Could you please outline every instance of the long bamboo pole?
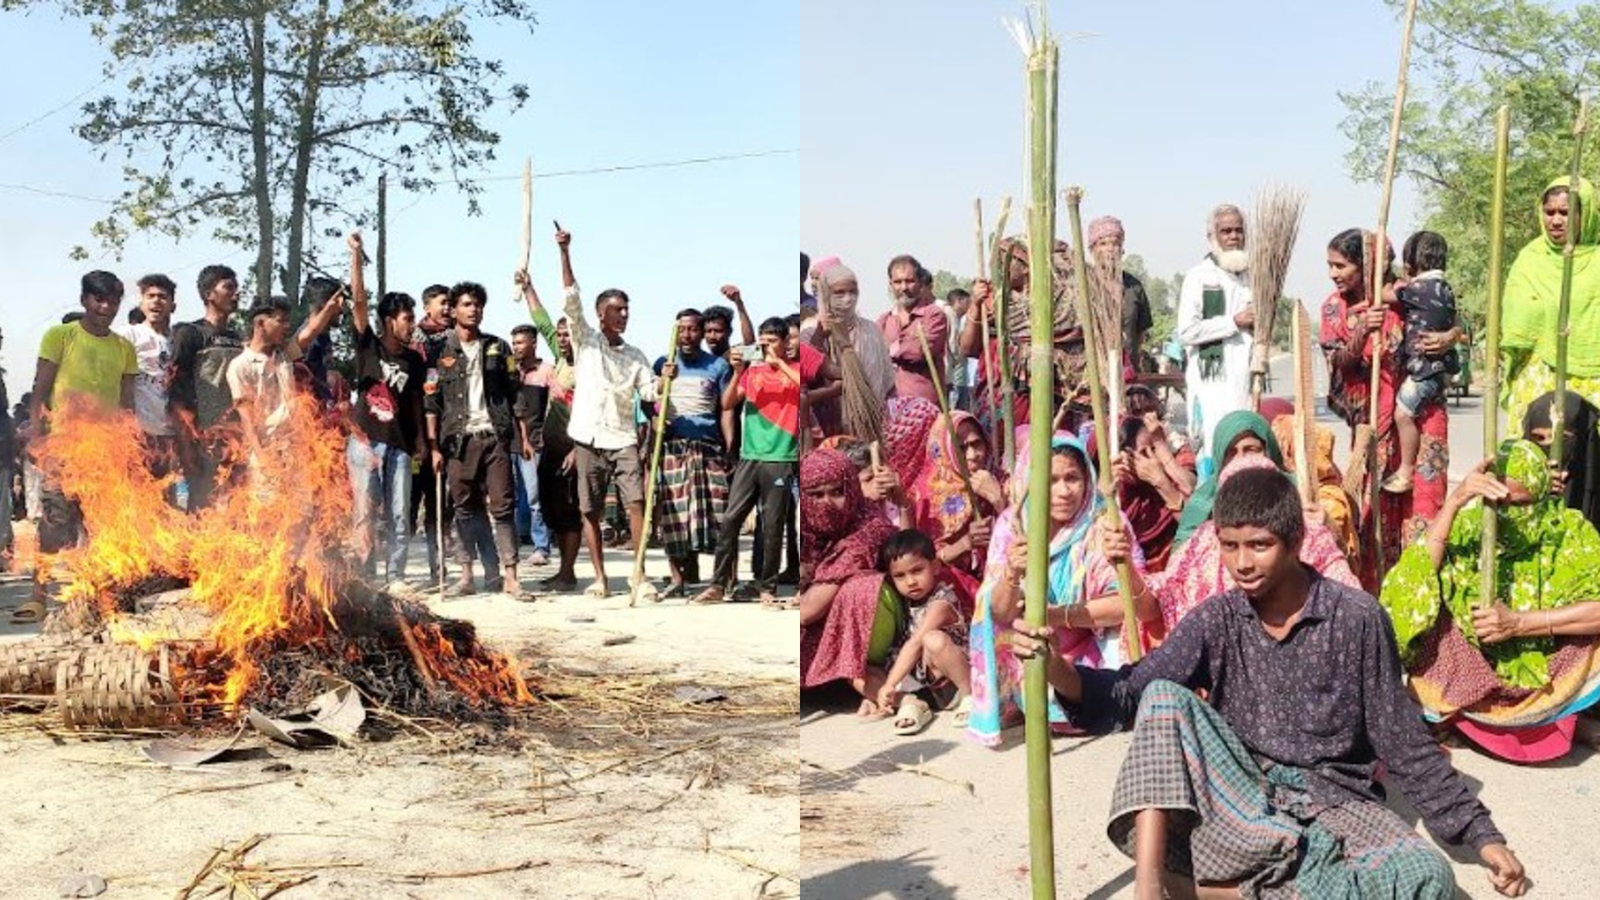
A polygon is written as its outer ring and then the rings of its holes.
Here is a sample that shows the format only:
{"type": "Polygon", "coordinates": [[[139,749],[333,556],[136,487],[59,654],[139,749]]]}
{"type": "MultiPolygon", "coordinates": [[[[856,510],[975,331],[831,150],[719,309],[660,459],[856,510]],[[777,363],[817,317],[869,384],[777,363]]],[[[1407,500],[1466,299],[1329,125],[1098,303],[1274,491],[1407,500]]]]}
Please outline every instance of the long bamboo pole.
{"type": "MultiPolygon", "coordinates": [[[[1483,402],[1483,454],[1485,458],[1493,457],[1498,451],[1498,400],[1501,376],[1499,354],[1503,284],[1504,205],[1507,186],[1510,128],[1510,111],[1508,106],[1501,106],[1497,114],[1495,164],[1491,205],[1487,296],[1483,402]]],[[[1497,515],[1482,516],[1480,604],[1488,606],[1497,594],[1497,515]]]]}
{"type": "MultiPolygon", "coordinates": [[[[1407,91],[1410,54],[1418,0],[1409,0],[1405,17],[1396,90],[1391,119],[1383,185],[1373,249],[1365,263],[1370,267],[1368,303],[1383,306],[1384,275],[1388,268],[1386,232],[1396,171],[1399,137],[1407,91]]],[[[1384,334],[1380,327],[1373,332],[1369,405],[1369,422],[1372,428],[1374,445],[1369,456],[1369,503],[1373,529],[1377,576],[1381,579],[1385,573],[1381,509],[1383,470],[1378,451],[1383,439],[1378,428],[1384,334]]]]}
{"type": "MultiPolygon", "coordinates": [[[[1002,256],[997,251],[992,258],[992,290],[995,325],[1002,346],[995,351],[995,366],[990,372],[998,371],[1000,386],[1001,404],[997,421],[1001,423],[1002,456],[1006,472],[1015,469],[1015,389],[1007,344],[1010,337],[1008,308],[1010,303],[1010,251],[1002,256]]],[[[996,251],[1003,239],[1003,227],[1009,211],[1004,201],[996,237],[996,251]]]]}
{"type": "MultiPolygon", "coordinates": [[[[644,579],[645,557],[648,547],[667,416],[672,378],[666,376],[663,380],[663,388],[657,402],[652,452],[646,473],[645,498],[641,532],[636,538],[635,556],[632,577],[630,581],[629,606],[633,607],[642,592],[654,599],[659,599],[659,595],[651,588],[646,589],[644,579]]],[[[678,352],[679,323],[674,321],[666,364],[675,366],[678,352]]]]}
{"type": "MultiPolygon", "coordinates": [[[[1107,519],[1114,528],[1122,528],[1122,516],[1117,502],[1109,433],[1116,427],[1107,416],[1106,389],[1100,371],[1102,353],[1094,327],[1085,327],[1086,377],[1089,383],[1093,418],[1099,459],[1098,488],[1105,503],[1107,519]]],[[[1077,310],[1081,322],[1091,323],[1088,277],[1083,249],[1083,234],[1080,209],[1083,192],[1082,187],[1069,187],[1066,196],[1070,221],[1073,258],[1077,285],[1077,310]]],[[[1124,608],[1124,635],[1132,662],[1138,662],[1142,656],[1137,619],[1131,588],[1132,572],[1130,563],[1125,561],[1117,565],[1119,594],[1124,608]]]]}
{"type": "Polygon", "coordinates": [[[533,204],[532,200],[533,190],[533,174],[531,156],[525,162],[522,185],[523,221],[521,252],[521,268],[525,271],[529,266],[531,261],[533,204]]]}
{"type": "MultiPolygon", "coordinates": [[[[1028,558],[1025,593],[1025,616],[1030,626],[1044,627],[1048,608],[1050,519],[1048,498],[1050,490],[1053,365],[1051,335],[1053,267],[1049,263],[1054,234],[1055,160],[1050,132],[1052,123],[1051,100],[1058,75],[1058,48],[1041,20],[1041,35],[1028,57],[1031,193],[1029,208],[1029,241],[1032,248],[1029,295],[1031,300],[1029,494],[1035,499],[1027,509],[1028,558]]],[[[1047,661],[1040,655],[1027,661],[1024,668],[1024,699],[1029,801],[1031,879],[1034,900],[1054,900],[1055,883],[1047,661]]],[[[1008,432],[1011,427],[1009,402],[1005,412],[1008,432]]]]}
{"type": "Polygon", "coordinates": [[[1317,486],[1315,479],[1315,463],[1312,456],[1315,446],[1310,321],[1303,303],[1296,301],[1292,311],[1292,355],[1294,370],[1294,436],[1295,470],[1302,501],[1306,505],[1316,502],[1317,486]]]}
{"type": "Polygon", "coordinates": [[[387,254],[387,185],[386,174],[380,174],[378,181],[376,272],[378,297],[382,298],[386,294],[387,254]]]}
{"type": "Polygon", "coordinates": [[[1550,459],[1560,462],[1564,457],[1565,404],[1567,388],[1567,356],[1570,331],[1570,310],[1575,252],[1585,210],[1581,209],[1580,189],[1581,165],[1587,126],[1587,100],[1580,100],[1574,131],[1575,141],[1567,195],[1569,208],[1563,254],[1563,267],[1557,317],[1557,334],[1555,388],[1551,413],[1552,440],[1550,459]]]}
{"type": "MultiPolygon", "coordinates": [[[[969,314],[977,314],[980,332],[980,358],[984,361],[985,380],[990,410],[994,409],[998,402],[998,395],[995,383],[990,346],[990,331],[988,317],[982,310],[969,310],[969,314]]],[[[980,281],[989,277],[989,255],[986,247],[981,198],[974,198],[974,212],[976,229],[975,244],[977,265],[975,278],[980,281]]]]}

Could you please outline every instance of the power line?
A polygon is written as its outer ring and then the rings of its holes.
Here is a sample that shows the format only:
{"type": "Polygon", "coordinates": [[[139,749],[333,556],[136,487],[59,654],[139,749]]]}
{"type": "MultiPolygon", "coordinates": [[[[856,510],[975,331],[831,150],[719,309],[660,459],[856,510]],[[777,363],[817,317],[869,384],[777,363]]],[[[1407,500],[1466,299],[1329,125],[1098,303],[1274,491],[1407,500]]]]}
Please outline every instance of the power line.
{"type": "Polygon", "coordinates": [[[24,192],[44,196],[71,199],[108,205],[114,205],[115,201],[107,198],[94,197],[18,184],[0,183],[0,189],[24,192]]]}
{"type": "Polygon", "coordinates": [[[0,144],[65,109],[112,80],[113,75],[108,75],[100,81],[71,98],[5,133],[0,135],[0,144]]]}
{"type": "MultiPolygon", "coordinates": [[[[551,172],[534,171],[536,179],[677,167],[799,153],[799,148],[787,148],[724,154],[686,159],[610,166],[593,168],[564,170],[551,172]]],[[[521,180],[521,173],[515,175],[491,176],[472,180],[482,182],[521,180]]]]}

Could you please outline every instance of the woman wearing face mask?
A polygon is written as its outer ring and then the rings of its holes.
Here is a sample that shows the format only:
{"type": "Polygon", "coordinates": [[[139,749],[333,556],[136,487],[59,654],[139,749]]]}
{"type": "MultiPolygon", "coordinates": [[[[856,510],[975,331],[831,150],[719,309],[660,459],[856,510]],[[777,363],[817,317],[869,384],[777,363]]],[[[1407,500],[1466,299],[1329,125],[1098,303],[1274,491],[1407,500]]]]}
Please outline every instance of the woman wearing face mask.
{"type": "MultiPolygon", "coordinates": [[[[856,274],[833,257],[814,264],[812,271],[819,293],[818,317],[811,328],[802,330],[802,338],[827,354],[843,373],[849,371],[842,363],[842,353],[855,353],[866,376],[866,385],[858,385],[846,376],[843,391],[866,390],[870,396],[863,399],[871,404],[880,404],[893,393],[894,371],[883,335],[874,323],[858,314],[860,290],[856,274]]],[[[845,433],[842,398],[836,398],[817,403],[812,408],[812,412],[825,437],[845,433]]]]}
{"type": "Polygon", "coordinates": [[[1431,720],[1452,722],[1467,737],[1495,754],[1521,763],[1557,759],[1571,748],[1576,714],[1600,700],[1600,534],[1586,518],[1551,495],[1546,456],[1532,441],[1518,440],[1503,443],[1496,458],[1482,461],[1456,489],[1429,527],[1425,541],[1408,546],[1383,584],[1380,600],[1388,611],[1412,688],[1431,720]],[[1484,515],[1497,516],[1497,580],[1493,597],[1480,596],[1481,536],[1484,515]]]}

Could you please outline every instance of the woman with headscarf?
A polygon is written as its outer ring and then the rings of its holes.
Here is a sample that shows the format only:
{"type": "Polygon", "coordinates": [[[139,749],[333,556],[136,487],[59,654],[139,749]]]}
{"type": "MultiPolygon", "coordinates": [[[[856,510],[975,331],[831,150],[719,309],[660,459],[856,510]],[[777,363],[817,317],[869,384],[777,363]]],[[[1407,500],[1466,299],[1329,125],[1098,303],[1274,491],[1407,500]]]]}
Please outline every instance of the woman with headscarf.
{"type": "MultiPolygon", "coordinates": [[[[1333,459],[1335,439],[1332,430],[1320,425],[1314,425],[1316,444],[1312,450],[1312,473],[1316,483],[1316,499],[1323,512],[1326,526],[1334,535],[1340,548],[1353,567],[1359,564],[1359,508],[1344,485],[1344,476],[1333,459]]],[[[1297,473],[1296,421],[1292,410],[1272,418],[1272,429],[1284,458],[1284,468],[1291,473],[1297,473]]]]}
{"type": "MultiPolygon", "coordinates": [[[[1116,569],[1102,550],[1106,533],[1094,524],[1102,508],[1092,463],[1086,450],[1076,439],[1059,432],[1051,441],[1051,489],[1048,497],[1050,528],[1048,574],[1047,623],[1055,629],[1056,649],[1065,659],[1097,668],[1118,669],[1130,658],[1124,641],[1140,639],[1122,634],[1123,610],[1116,569]]],[[[1018,525],[1026,519],[1028,503],[1037,501],[1026,496],[1028,477],[1028,448],[1018,445],[1018,461],[1011,481],[1013,504],[999,516],[970,632],[972,707],[968,722],[968,735],[988,746],[999,744],[1002,729],[1021,709],[1022,665],[1010,648],[1011,625],[1021,614],[1029,542],[1018,525]]],[[[1137,567],[1133,565],[1131,588],[1140,623],[1155,623],[1161,614],[1137,567]]],[[[1053,697],[1048,708],[1051,724],[1065,731],[1066,719],[1053,697]]]]}
{"type": "MultiPolygon", "coordinates": [[[[1552,181],[1540,197],[1541,234],[1522,248],[1508,273],[1503,296],[1501,348],[1505,363],[1506,392],[1503,396],[1512,422],[1520,421],[1533,399],[1554,389],[1557,352],[1556,334],[1564,248],[1570,223],[1569,178],[1552,181]]],[[[1567,389],[1600,407],[1600,263],[1596,251],[1600,241],[1600,197],[1589,180],[1582,179],[1578,188],[1580,215],[1573,262],[1567,361],[1567,389]]]]}
{"type": "MultiPolygon", "coordinates": [[[[1381,333],[1385,350],[1380,362],[1377,430],[1379,482],[1393,474],[1400,465],[1399,438],[1393,419],[1397,390],[1407,377],[1401,349],[1404,339],[1404,323],[1396,297],[1392,247],[1384,248],[1383,294],[1376,304],[1369,300],[1371,275],[1364,262],[1377,256],[1375,235],[1351,228],[1335,236],[1327,248],[1328,271],[1335,288],[1322,307],[1320,341],[1326,357],[1330,379],[1328,404],[1352,428],[1352,443],[1358,426],[1370,424],[1370,388],[1374,330],[1381,333]]],[[[1381,502],[1383,560],[1396,560],[1403,545],[1425,529],[1444,503],[1448,472],[1448,416],[1443,404],[1427,404],[1415,420],[1422,436],[1410,493],[1403,494],[1384,493],[1381,502]]],[[[1424,352],[1439,352],[1458,342],[1460,327],[1444,332],[1423,333],[1420,346],[1424,352]]],[[[1375,589],[1384,575],[1374,570],[1377,554],[1364,554],[1361,561],[1363,583],[1375,589]]],[[[1370,535],[1370,523],[1363,523],[1362,530],[1370,535]]]]}
{"type": "Polygon", "coordinates": [[[943,417],[936,418],[925,439],[919,472],[908,488],[912,526],[933,540],[938,558],[960,590],[970,597],[976,593],[989,547],[993,517],[1005,503],[999,481],[992,472],[987,442],[974,416],[960,411],[953,412],[948,423],[954,426],[954,435],[943,417]],[[961,480],[964,471],[969,482],[961,480]]]}
{"type": "MultiPolygon", "coordinates": [[[[1281,469],[1283,464],[1283,458],[1270,424],[1260,414],[1238,409],[1223,416],[1216,426],[1210,445],[1219,471],[1240,455],[1264,454],[1281,469]]],[[[1184,506],[1175,537],[1176,543],[1181,544],[1190,539],[1201,525],[1210,519],[1219,477],[1213,475],[1200,483],[1184,506]]]]}
{"type": "Polygon", "coordinates": [[[1532,441],[1515,440],[1502,443],[1498,456],[1484,461],[1457,487],[1429,528],[1426,539],[1407,548],[1385,581],[1379,599],[1389,613],[1412,688],[1430,719],[1453,722],[1464,735],[1495,755],[1523,763],[1557,759],[1571,748],[1575,714],[1593,705],[1600,694],[1600,532],[1580,512],[1567,508],[1551,494],[1546,457],[1532,441]],[[1481,597],[1481,535],[1486,508],[1497,517],[1496,586],[1493,598],[1481,597]]]}
{"type": "Polygon", "coordinates": [[[886,675],[884,663],[902,612],[883,602],[893,597],[893,591],[883,591],[883,577],[877,570],[880,549],[895,531],[879,508],[863,497],[855,464],[841,452],[823,448],[807,456],[800,464],[802,561],[803,580],[800,588],[802,688],[809,688],[837,680],[848,680],[863,697],[861,715],[886,716],[894,711],[877,709],[874,701],[886,675]]]}
{"type": "MultiPolygon", "coordinates": [[[[1224,564],[1216,527],[1208,517],[1173,557],[1163,572],[1150,574],[1148,580],[1160,606],[1165,629],[1169,634],[1181,619],[1209,598],[1235,588],[1224,564]]],[[[1322,516],[1308,513],[1300,553],[1302,563],[1329,579],[1360,589],[1361,585],[1333,533],[1320,520],[1322,516]]],[[[1216,478],[1219,487],[1243,471],[1254,469],[1280,469],[1266,454],[1236,455],[1216,478]]]]}
{"type": "MultiPolygon", "coordinates": [[[[1579,511],[1593,524],[1600,528],[1600,436],[1595,432],[1600,426],[1600,410],[1577,394],[1569,391],[1565,396],[1563,423],[1564,443],[1562,460],[1552,462],[1552,474],[1568,508],[1579,511]]],[[[1556,395],[1552,392],[1540,396],[1529,405],[1522,419],[1523,437],[1537,444],[1548,453],[1552,445],[1552,415],[1556,395]]]]}
{"type": "MultiPolygon", "coordinates": [[[[856,274],[833,256],[815,263],[812,270],[819,292],[818,316],[815,325],[802,331],[802,338],[824,352],[844,375],[844,391],[852,393],[865,391],[866,395],[857,402],[876,406],[893,393],[894,373],[887,344],[876,324],[857,313],[860,291],[856,274]],[[853,368],[843,362],[847,352],[859,360],[866,381],[863,385],[849,375],[853,368]]],[[[820,401],[811,410],[816,422],[826,436],[846,433],[843,398],[820,401]]]]}

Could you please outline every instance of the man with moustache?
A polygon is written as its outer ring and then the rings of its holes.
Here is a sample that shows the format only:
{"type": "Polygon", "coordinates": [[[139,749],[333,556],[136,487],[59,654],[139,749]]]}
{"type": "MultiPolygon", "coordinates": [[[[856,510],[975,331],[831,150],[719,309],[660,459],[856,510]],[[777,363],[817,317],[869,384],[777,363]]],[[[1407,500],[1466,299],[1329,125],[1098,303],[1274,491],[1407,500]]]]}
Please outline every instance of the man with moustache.
{"type": "MultiPolygon", "coordinates": [[[[689,584],[700,581],[699,555],[715,553],[729,488],[729,468],[724,446],[722,396],[733,376],[732,366],[702,347],[702,316],[697,310],[687,308],[678,313],[678,375],[671,383],[658,481],[659,533],[670,564],[672,583],[666,597],[685,596],[689,584]]],[[[658,374],[664,370],[667,358],[657,358],[654,368],[658,374]]]]}
{"type": "Polygon", "coordinates": [[[1248,276],[1245,219],[1239,208],[1228,203],[1216,207],[1208,218],[1207,235],[1212,250],[1185,275],[1177,309],[1176,333],[1187,349],[1186,394],[1188,406],[1188,430],[1194,443],[1201,478],[1215,472],[1214,449],[1206,444],[1217,423],[1229,412],[1248,408],[1254,315],[1248,276]]]}
{"type": "Polygon", "coordinates": [[[902,254],[889,262],[888,274],[894,307],[879,317],[877,324],[888,346],[890,360],[894,367],[894,394],[899,397],[920,397],[938,404],[939,395],[934,383],[945,384],[945,360],[950,330],[949,321],[944,312],[934,301],[931,292],[932,278],[914,257],[902,254]],[[923,337],[930,352],[924,353],[923,337]],[[933,367],[929,366],[928,359],[931,354],[933,367]]]}

